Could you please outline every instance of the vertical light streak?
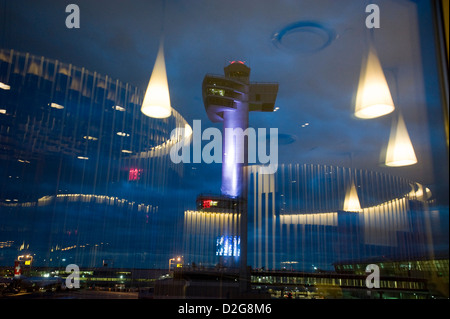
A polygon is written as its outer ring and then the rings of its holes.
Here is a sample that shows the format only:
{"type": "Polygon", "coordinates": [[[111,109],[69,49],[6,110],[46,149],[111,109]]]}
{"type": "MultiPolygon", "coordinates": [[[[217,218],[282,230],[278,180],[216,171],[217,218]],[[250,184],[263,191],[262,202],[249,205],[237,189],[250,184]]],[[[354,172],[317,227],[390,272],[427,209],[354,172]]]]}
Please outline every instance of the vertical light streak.
{"type": "Polygon", "coordinates": [[[353,181],[351,185],[348,189],[346,193],[343,210],[345,211],[352,212],[359,212],[361,211],[361,207],[360,203],[356,189],[354,182],[353,181]]]}

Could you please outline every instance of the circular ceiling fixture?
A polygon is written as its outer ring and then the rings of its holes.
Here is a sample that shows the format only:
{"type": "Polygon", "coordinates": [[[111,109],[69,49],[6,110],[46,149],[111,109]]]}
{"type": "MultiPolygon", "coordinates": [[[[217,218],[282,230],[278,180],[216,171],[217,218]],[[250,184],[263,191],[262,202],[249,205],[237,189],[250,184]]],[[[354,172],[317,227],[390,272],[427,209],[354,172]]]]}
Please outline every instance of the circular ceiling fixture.
{"type": "Polygon", "coordinates": [[[272,41],[277,48],[284,49],[291,52],[298,53],[315,53],[320,51],[329,46],[336,37],[335,32],[331,29],[318,22],[312,21],[299,21],[288,25],[279,31],[273,34],[272,41]]]}

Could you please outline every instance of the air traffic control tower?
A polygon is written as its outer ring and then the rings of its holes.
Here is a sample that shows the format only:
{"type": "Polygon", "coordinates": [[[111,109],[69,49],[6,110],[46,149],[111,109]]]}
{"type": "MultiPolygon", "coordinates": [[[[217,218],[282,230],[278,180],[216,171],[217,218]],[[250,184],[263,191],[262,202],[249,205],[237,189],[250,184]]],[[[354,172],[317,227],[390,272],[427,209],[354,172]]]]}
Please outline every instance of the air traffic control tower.
{"type": "Polygon", "coordinates": [[[240,225],[239,229],[240,243],[240,258],[239,265],[241,276],[245,275],[247,268],[247,179],[243,169],[248,163],[248,141],[246,137],[243,143],[233,136],[227,136],[226,128],[245,131],[249,125],[249,112],[253,111],[268,112],[273,112],[278,89],[278,83],[258,83],[249,81],[250,73],[250,68],[241,61],[233,61],[224,68],[225,76],[207,74],[203,81],[202,88],[204,104],[208,117],[213,123],[223,122],[222,161],[221,201],[234,201],[239,200],[240,225]]]}
{"type": "Polygon", "coordinates": [[[222,182],[221,191],[222,195],[237,198],[246,198],[243,168],[247,160],[247,141],[243,144],[236,139],[227,139],[225,132],[226,128],[247,130],[249,123],[249,111],[273,112],[278,89],[278,84],[274,83],[249,83],[250,68],[240,61],[234,61],[224,68],[225,76],[211,75],[206,75],[203,82],[203,96],[205,108],[209,118],[213,123],[223,122],[222,167],[222,182]],[[245,159],[244,163],[239,159],[245,159]]]}

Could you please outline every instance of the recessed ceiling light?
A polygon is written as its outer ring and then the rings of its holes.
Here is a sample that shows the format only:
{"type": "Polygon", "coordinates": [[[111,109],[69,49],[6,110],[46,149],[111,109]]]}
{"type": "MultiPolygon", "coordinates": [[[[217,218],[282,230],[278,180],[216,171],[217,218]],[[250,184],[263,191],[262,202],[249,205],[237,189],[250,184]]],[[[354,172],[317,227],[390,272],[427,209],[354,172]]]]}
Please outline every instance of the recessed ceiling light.
{"type": "Polygon", "coordinates": [[[2,82],[0,82],[0,89],[6,90],[10,90],[10,86],[2,82]]]}
{"type": "Polygon", "coordinates": [[[123,132],[117,132],[116,134],[120,136],[127,137],[131,136],[127,133],[123,132]]]}
{"type": "Polygon", "coordinates": [[[53,108],[58,109],[64,109],[64,106],[60,105],[56,103],[52,103],[49,105],[53,108]]]}
{"type": "Polygon", "coordinates": [[[93,140],[94,141],[98,140],[98,138],[90,136],[85,136],[82,138],[89,140],[93,140]]]}

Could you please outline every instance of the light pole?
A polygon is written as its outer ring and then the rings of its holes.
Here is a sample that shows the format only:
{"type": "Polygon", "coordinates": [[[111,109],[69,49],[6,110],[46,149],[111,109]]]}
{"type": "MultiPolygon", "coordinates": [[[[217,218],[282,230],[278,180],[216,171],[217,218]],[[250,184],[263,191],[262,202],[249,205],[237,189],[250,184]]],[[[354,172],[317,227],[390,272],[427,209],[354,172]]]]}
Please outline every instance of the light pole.
{"type": "Polygon", "coordinates": [[[183,260],[183,256],[176,256],[178,257],[169,259],[169,273],[171,270],[172,263],[174,263],[178,266],[180,263],[180,261],[182,266],[183,260]]]}

